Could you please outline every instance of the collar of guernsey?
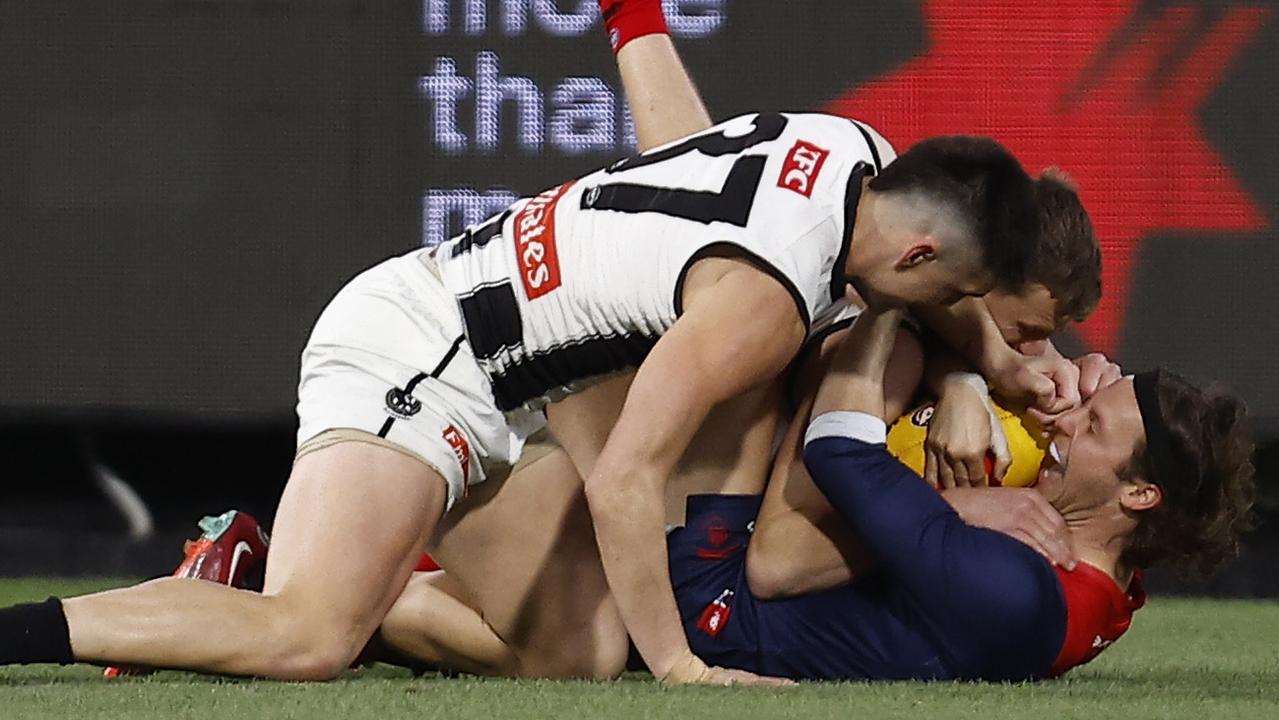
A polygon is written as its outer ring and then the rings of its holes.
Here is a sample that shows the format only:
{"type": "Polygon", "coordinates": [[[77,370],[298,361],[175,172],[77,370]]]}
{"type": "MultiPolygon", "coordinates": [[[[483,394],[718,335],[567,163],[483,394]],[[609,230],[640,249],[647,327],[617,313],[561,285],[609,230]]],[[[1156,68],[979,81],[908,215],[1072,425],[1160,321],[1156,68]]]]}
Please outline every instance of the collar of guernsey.
{"type": "Polygon", "coordinates": [[[844,222],[840,248],[831,272],[830,300],[834,303],[844,297],[848,281],[843,271],[851,245],[851,233],[855,224],[857,211],[863,187],[863,181],[866,176],[875,174],[875,169],[864,162],[858,162],[850,174],[846,187],[844,206],[844,222]]]}
{"type": "Polygon", "coordinates": [[[1058,566],[1054,566],[1063,594],[1067,614],[1066,631],[1061,650],[1049,673],[1050,677],[1059,676],[1071,668],[1089,662],[1128,630],[1134,612],[1145,605],[1146,596],[1140,571],[1135,571],[1127,591],[1123,590],[1112,578],[1101,570],[1085,563],[1079,563],[1074,571],[1067,571],[1058,566]]]}

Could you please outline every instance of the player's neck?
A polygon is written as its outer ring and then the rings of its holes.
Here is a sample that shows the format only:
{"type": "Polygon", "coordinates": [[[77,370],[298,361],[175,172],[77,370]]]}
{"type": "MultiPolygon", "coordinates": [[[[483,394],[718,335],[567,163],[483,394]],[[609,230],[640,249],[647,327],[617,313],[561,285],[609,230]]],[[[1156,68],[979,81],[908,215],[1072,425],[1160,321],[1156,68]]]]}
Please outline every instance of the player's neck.
{"type": "Polygon", "coordinates": [[[870,176],[862,179],[862,189],[859,196],[854,225],[847,233],[844,241],[847,245],[846,261],[843,270],[845,278],[861,277],[866,268],[873,267],[875,260],[874,255],[878,249],[876,239],[879,233],[874,219],[874,206],[878,196],[873,190],[869,189],[870,176]]]}
{"type": "Polygon", "coordinates": [[[1111,577],[1122,588],[1126,588],[1131,581],[1132,571],[1122,563],[1122,555],[1128,533],[1101,519],[1096,517],[1086,520],[1074,521],[1067,519],[1074,543],[1075,554],[1079,561],[1095,567],[1111,577]]]}

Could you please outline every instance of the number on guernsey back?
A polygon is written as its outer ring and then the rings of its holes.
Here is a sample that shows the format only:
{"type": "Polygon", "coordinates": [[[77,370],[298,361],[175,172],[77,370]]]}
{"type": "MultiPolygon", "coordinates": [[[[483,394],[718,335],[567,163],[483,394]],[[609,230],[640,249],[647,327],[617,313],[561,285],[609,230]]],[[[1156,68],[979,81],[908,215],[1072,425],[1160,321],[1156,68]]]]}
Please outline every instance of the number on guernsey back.
{"type": "MultiPolygon", "coordinates": [[[[734,162],[720,191],[716,192],[626,183],[610,183],[597,186],[582,194],[581,207],[585,209],[608,210],[630,213],[655,212],[707,224],[714,222],[724,222],[742,227],[746,226],[767,158],[763,155],[746,155],[734,162]]],[[[606,170],[611,174],[655,164],[695,151],[713,157],[737,154],[753,146],[779,137],[788,123],[787,118],[777,113],[760,113],[753,118],[753,129],[745,135],[729,136],[721,131],[692,137],[676,145],[618,161],[606,170]]]]}

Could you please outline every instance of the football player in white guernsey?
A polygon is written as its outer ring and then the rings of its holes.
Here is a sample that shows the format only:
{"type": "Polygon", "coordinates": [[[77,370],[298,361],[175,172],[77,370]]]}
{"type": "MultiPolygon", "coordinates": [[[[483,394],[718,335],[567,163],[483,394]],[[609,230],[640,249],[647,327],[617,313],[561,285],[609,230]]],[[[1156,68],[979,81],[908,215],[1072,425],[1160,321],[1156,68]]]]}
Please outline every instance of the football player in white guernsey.
{"type": "MultiPolygon", "coordinates": [[[[810,332],[834,315],[850,283],[867,303],[883,307],[948,303],[1022,281],[1038,223],[1031,181],[1013,157],[991,140],[957,137],[928,140],[892,162],[892,147],[866,125],[820,114],[755,113],[659,147],[529,198],[435,250],[417,250],[368,270],[342,289],[317,322],[302,358],[297,459],[279,507],[262,595],[174,577],[43,606],[31,622],[66,642],[40,657],[302,680],[331,679],[354,659],[402,590],[426,541],[468,486],[519,459],[525,439],[546,420],[582,475],[608,581],[633,641],[656,676],[675,682],[749,681],[750,676],[707,667],[687,648],[666,571],[663,492],[667,477],[712,407],[770,381],[788,365],[810,332]],[[588,389],[591,381],[639,367],[616,423],[593,421],[616,410],[612,399],[588,389]]],[[[988,376],[1057,406],[1060,383],[992,337],[988,315],[970,354],[988,376]]]]}

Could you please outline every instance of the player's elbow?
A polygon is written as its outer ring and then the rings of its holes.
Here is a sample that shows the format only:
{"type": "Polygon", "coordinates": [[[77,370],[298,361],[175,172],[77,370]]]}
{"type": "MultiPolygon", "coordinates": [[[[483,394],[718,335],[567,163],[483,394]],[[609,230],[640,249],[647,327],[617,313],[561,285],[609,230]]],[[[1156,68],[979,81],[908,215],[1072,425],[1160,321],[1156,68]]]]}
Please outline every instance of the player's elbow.
{"type": "Polygon", "coordinates": [[[752,539],[752,545],[747,559],[746,568],[747,581],[751,594],[760,600],[776,600],[794,595],[795,579],[783,563],[768,559],[767,552],[757,553],[755,546],[756,541],[752,539]]]}
{"type": "Polygon", "coordinates": [[[805,444],[802,456],[805,468],[816,486],[824,491],[832,476],[840,474],[836,456],[837,445],[826,439],[821,439],[805,444]]]}
{"type": "Polygon", "coordinates": [[[644,472],[634,472],[629,468],[624,469],[615,467],[597,467],[585,481],[584,492],[590,513],[598,522],[601,517],[615,517],[642,503],[649,502],[654,494],[660,496],[661,487],[651,487],[652,483],[647,481],[644,472]]]}

